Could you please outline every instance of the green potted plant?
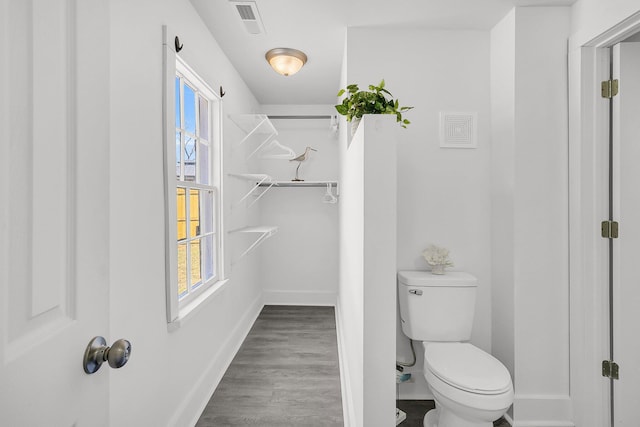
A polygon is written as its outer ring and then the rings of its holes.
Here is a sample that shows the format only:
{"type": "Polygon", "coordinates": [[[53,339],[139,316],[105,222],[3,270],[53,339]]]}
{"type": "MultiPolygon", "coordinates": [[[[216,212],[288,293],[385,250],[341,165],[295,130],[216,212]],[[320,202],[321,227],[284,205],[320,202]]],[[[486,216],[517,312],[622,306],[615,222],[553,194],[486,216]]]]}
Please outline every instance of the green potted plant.
{"type": "Polygon", "coordinates": [[[411,121],[402,118],[402,113],[414,107],[401,107],[398,100],[392,99],[392,95],[385,87],[384,78],[378,86],[369,85],[369,91],[361,91],[357,84],[350,84],[346,88],[339,91],[337,95],[339,97],[348,92],[348,95],[342,100],[342,104],[334,105],[338,113],[346,117],[347,122],[352,122],[352,136],[355,132],[360,120],[364,114],[395,114],[398,121],[404,129],[411,121]]]}

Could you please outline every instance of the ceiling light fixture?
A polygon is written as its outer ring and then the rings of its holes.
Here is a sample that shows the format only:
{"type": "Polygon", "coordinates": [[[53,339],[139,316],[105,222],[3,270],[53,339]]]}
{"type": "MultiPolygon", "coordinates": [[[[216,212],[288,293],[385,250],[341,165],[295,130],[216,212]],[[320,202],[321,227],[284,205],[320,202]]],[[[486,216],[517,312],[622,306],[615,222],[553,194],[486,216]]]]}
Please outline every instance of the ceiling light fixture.
{"type": "Polygon", "coordinates": [[[289,48],[275,48],[268,51],[264,56],[274,70],[281,75],[288,76],[292,75],[298,72],[307,61],[307,57],[306,54],[298,50],[289,48]]]}

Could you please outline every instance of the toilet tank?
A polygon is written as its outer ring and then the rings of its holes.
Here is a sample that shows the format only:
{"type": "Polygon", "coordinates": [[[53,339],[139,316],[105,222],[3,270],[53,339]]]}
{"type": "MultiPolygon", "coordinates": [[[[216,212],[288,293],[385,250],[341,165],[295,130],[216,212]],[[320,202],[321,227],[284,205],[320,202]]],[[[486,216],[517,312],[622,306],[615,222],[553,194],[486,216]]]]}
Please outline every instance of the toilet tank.
{"type": "Polygon", "coordinates": [[[470,274],[462,272],[448,272],[443,275],[435,275],[428,271],[399,271],[397,277],[401,324],[404,334],[413,340],[426,341],[455,342],[470,340],[474,317],[477,279],[470,274]]]}

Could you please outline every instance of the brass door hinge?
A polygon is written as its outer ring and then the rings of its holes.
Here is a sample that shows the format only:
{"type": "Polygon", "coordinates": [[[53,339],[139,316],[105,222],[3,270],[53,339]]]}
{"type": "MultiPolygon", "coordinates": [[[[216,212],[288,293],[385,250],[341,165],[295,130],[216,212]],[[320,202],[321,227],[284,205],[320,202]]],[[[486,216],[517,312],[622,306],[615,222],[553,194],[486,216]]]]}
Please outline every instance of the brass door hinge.
{"type": "Polygon", "coordinates": [[[614,239],[619,237],[619,226],[618,222],[614,221],[601,221],[601,236],[604,238],[614,238],[614,239]]]}
{"type": "Polygon", "coordinates": [[[605,360],[603,361],[602,362],[602,376],[605,377],[613,379],[619,379],[619,368],[618,364],[613,361],[605,360]]]}
{"type": "Polygon", "coordinates": [[[619,90],[619,81],[616,79],[612,80],[601,81],[601,97],[610,99],[617,95],[619,90]]]}

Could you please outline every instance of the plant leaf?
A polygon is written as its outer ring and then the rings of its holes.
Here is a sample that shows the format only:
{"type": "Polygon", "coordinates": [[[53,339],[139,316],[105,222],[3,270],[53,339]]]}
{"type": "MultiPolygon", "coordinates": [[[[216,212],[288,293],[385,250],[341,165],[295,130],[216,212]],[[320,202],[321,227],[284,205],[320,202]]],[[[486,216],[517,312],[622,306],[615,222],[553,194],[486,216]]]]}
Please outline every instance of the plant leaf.
{"type": "Polygon", "coordinates": [[[347,122],[360,118],[365,114],[394,114],[401,126],[406,128],[406,125],[410,123],[408,120],[402,118],[402,113],[414,107],[400,107],[398,99],[394,100],[392,94],[384,88],[386,84],[383,78],[378,86],[372,85],[368,85],[368,91],[365,90],[361,91],[358,85],[354,84],[347,85],[346,89],[341,89],[336,96],[340,97],[348,93],[342,100],[340,104],[334,106],[337,112],[346,117],[347,122]]]}

